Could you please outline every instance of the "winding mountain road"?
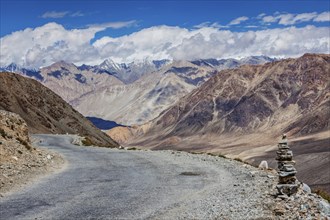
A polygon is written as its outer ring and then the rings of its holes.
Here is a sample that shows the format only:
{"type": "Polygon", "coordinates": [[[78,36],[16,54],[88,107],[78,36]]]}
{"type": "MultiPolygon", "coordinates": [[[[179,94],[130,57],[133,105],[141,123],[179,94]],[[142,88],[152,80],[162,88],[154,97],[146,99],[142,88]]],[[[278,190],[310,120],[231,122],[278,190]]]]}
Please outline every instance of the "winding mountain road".
{"type": "MultiPolygon", "coordinates": [[[[236,162],[206,155],[195,155],[182,152],[162,151],[132,151],[102,148],[76,146],[71,144],[72,137],[61,135],[37,135],[36,137],[42,140],[40,147],[60,153],[67,161],[67,165],[61,172],[47,176],[17,192],[8,195],[0,199],[0,219],[131,219],[212,219],[217,218],[240,219],[266,216],[270,214],[262,205],[265,201],[259,201],[262,195],[261,191],[257,185],[266,177],[255,177],[250,175],[252,168],[246,168],[236,162]]],[[[256,173],[260,171],[252,171],[256,173]]]]}

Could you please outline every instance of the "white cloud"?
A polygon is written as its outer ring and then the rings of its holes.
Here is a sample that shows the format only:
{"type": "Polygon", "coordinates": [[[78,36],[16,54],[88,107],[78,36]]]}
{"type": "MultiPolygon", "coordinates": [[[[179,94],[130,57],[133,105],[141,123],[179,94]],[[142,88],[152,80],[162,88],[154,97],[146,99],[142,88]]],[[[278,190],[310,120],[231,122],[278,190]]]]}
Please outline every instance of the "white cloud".
{"type": "Polygon", "coordinates": [[[135,20],[129,20],[131,21],[126,21],[112,22],[97,24],[88,25],[88,27],[107,28],[110,28],[117,29],[125,27],[129,27],[134,25],[138,22],[135,20]]]}
{"type": "Polygon", "coordinates": [[[279,21],[278,20],[278,18],[273,16],[264,16],[263,18],[262,16],[262,21],[266,23],[271,23],[279,21]]]}
{"type": "Polygon", "coordinates": [[[68,13],[69,15],[69,11],[48,11],[46,12],[40,17],[45,18],[62,18],[66,16],[68,13]]]}
{"type": "Polygon", "coordinates": [[[45,25],[34,29],[28,28],[22,31],[18,31],[1,38],[1,44],[0,46],[1,52],[0,56],[1,60],[0,64],[13,62],[30,67],[37,67],[46,65],[59,60],[68,60],[74,62],[80,61],[80,59],[86,59],[89,55],[97,55],[97,51],[89,43],[90,40],[94,38],[96,32],[103,30],[102,28],[77,29],[67,30],[61,25],[54,23],[49,23],[45,25]]]}
{"type": "Polygon", "coordinates": [[[259,28],[259,26],[253,25],[249,25],[245,26],[245,28],[259,28]]]}
{"type": "Polygon", "coordinates": [[[287,26],[296,24],[304,22],[314,21],[319,22],[323,22],[330,21],[330,12],[324,12],[319,14],[315,12],[309,13],[294,14],[286,13],[280,13],[278,12],[273,15],[263,16],[258,16],[257,19],[261,19],[264,23],[276,23],[287,26]]]}
{"type": "Polygon", "coordinates": [[[73,13],[69,16],[74,17],[82,17],[86,15],[80,11],[77,11],[73,13]]]}
{"type": "Polygon", "coordinates": [[[249,18],[245,16],[241,16],[243,17],[239,17],[231,21],[228,25],[235,25],[239,24],[244,21],[247,21],[249,18]]]}
{"type": "Polygon", "coordinates": [[[255,55],[263,55],[281,57],[296,57],[308,52],[323,53],[329,53],[329,27],[322,27],[308,26],[301,28],[291,27],[241,32],[234,32],[211,27],[202,27],[198,29],[190,30],[178,27],[162,26],[156,26],[144,29],[134,33],[116,38],[107,36],[90,43],[96,33],[110,27],[114,28],[118,25],[97,25],[88,27],[84,29],[73,29],[69,30],[56,23],[49,23],[34,29],[28,28],[11,34],[1,38],[0,51],[0,66],[7,65],[12,62],[29,67],[38,67],[47,65],[60,60],[76,63],[98,64],[105,59],[110,58],[118,62],[130,62],[147,58],[152,59],[177,59],[190,60],[204,58],[217,58],[240,57],[255,55]]]}
{"type": "Polygon", "coordinates": [[[267,15],[264,13],[262,13],[258,15],[257,18],[259,19],[264,17],[265,16],[267,15]]]}
{"type": "Polygon", "coordinates": [[[330,12],[324,12],[320,14],[314,18],[314,21],[319,22],[330,22],[330,12]]]}
{"type": "Polygon", "coordinates": [[[67,11],[49,11],[45,12],[42,16],[41,14],[41,18],[61,18],[70,16],[71,17],[81,17],[85,16],[85,13],[84,13],[80,11],[73,12],[67,11]]]}
{"type": "Polygon", "coordinates": [[[318,14],[315,12],[311,12],[313,13],[306,13],[298,14],[294,17],[293,22],[293,23],[304,22],[309,21],[315,18],[318,14]]]}
{"type": "Polygon", "coordinates": [[[200,24],[194,26],[194,28],[198,28],[197,29],[209,27],[221,29],[219,28],[229,28],[229,26],[227,25],[222,25],[217,22],[212,23],[210,22],[204,22],[200,24]]]}
{"type": "Polygon", "coordinates": [[[278,16],[277,15],[278,21],[279,19],[278,23],[284,25],[292,25],[296,23],[294,19],[294,15],[290,14],[283,14],[278,16]]]}

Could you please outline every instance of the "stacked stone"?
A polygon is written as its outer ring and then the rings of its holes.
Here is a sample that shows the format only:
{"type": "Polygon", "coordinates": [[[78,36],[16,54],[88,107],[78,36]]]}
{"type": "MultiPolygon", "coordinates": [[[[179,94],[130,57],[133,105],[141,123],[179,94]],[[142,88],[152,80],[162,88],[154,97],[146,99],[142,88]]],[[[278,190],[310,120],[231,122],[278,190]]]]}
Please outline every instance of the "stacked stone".
{"type": "Polygon", "coordinates": [[[276,186],[279,193],[279,195],[287,195],[289,196],[296,193],[299,187],[299,183],[296,178],[296,176],[295,176],[297,172],[294,166],[295,162],[294,160],[293,162],[293,154],[288,145],[288,141],[287,140],[286,135],[283,135],[282,139],[278,144],[278,148],[276,160],[278,161],[278,166],[279,182],[277,186],[276,186]]]}

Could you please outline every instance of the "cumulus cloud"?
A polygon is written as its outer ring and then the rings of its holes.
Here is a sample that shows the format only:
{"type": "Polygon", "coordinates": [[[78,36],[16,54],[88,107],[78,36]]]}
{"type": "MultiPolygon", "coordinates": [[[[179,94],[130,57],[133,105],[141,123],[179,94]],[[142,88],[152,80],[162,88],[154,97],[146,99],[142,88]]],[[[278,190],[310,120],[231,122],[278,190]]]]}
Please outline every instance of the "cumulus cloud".
{"type": "Polygon", "coordinates": [[[89,41],[94,38],[96,32],[103,30],[105,29],[100,28],[76,29],[66,30],[63,26],[56,23],[49,23],[45,25],[34,29],[28,28],[22,31],[18,31],[1,38],[1,52],[0,56],[1,60],[1,65],[12,62],[29,67],[37,67],[47,65],[55,61],[62,60],[68,60],[72,62],[76,62],[88,58],[88,56],[97,55],[97,52],[93,46],[89,44],[89,41]]]}
{"type": "Polygon", "coordinates": [[[228,25],[237,25],[243,22],[243,21],[247,21],[249,18],[245,16],[241,16],[243,17],[239,17],[231,21],[228,25]]]}
{"type": "Polygon", "coordinates": [[[4,66],[13,62],[28,67],[38,67],[47,65],[60,60],[76,63],[99,64],[105,59],[109,58],[119,62],[129,62],[146,59],[166,59],[189,60],[207,58],[234,58],[255,55],[263,55],[279,57],[296,57],[308,52],[314,53],[329,53],[329,27],[306,26],[301,28],[291,27],[241,32],[235,32],[228,30],[222,30],[214,27],[206,26],[191,30],[179,27],[163,26],[156,26],[144,29],[129,35],[118,37],[105,36],[92,43],[96,33],[109,27],[116,28],[116,25],[93,25],[83,29],[65,29],[62,25],[55,23],[49,23],[34,29],[28,28],[24,30],[15,32],[2,38],[0,46],[0,65],[4,66]]]}
{"type": "Polygon", "coordinates": [[[286,13],[282,14],[277,12],[273,15],[267,15],[266,17],[264,13],[263,16],[258,16],[257,19],[261,19],[264,23],[277,23],[283,25],[293,25],[299,23],[311,21],[322,22],[330,21],[330,12],[324,12],[319,14],[315,12],[309,13],[294,14],[286,13]]]}

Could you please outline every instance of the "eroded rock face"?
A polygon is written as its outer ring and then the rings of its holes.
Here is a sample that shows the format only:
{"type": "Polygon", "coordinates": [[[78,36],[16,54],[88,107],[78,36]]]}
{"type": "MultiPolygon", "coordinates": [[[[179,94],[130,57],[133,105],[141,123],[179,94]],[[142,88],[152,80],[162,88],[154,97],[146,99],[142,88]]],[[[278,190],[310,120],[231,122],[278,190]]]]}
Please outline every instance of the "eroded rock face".
{"type": "Polygon", "coordinates": [[[52,167],[56,167],[63,163],[63,160],[56,154],[37,149],[31,144],[28,134],[28,127],[25,121],[17,114],[11,112],[0,110],[0,198],[2,193],[7,192],[17,186],[26,182],[39,174],[46,173],[52,167]]]}
{"type": "Polygon", "coordinates": [[[0,129],[1,133],[0,138],[3,140],[7,138],[14,139],[19,139],[26,142],[30,142],[28,134],[28,129],[27,125],[23,119],[17,114],[10,112],[0,110],[0,129]]]}

